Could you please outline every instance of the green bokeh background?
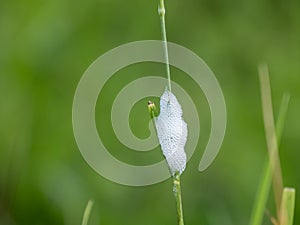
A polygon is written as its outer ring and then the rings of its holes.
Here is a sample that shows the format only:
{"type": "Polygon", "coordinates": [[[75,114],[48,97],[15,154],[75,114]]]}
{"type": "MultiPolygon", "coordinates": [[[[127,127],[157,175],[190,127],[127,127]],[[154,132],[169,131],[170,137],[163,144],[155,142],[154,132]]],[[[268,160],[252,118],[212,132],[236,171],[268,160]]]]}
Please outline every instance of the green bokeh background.
{"type": "MultiPolygon", "coordinates": [[[[72,103],[76,86],[87,67],[99,56],[109,50],[127,42],[151,39],[160,39],[160,27],[156,1],[143,1],[139,0],[125,1],[100,0],[74,1],[67,0],[39,1],[32,0],[26,1],[0,1],[0,225],[80,224],[85,206],[89,199],[94,199],[95,204],[89,225],[104,224],[159,225],[176,224],[176,211],[171,180],[145,187],[128,187],[113,183],[100,176],[88,166],[78,150],[72,131],[72,103]]],[[[279,108],[282,94],[287,91],[292,95],[280,149],[284,184],[300,190],[299,142],[300,126],[300,0],[254,0],[250,1],[194,0],[166,0],[167,10],[167,28],[169,41],[185,46],[203,58],[214,72],[223,90],[226,101],[228,116],[226,136],[220,153],[210,168],[201,174],[197,168],[209,136],[210,118],[206,100],[195,84],[179,71],[172,69],[172,79],[186,89],[197,103],[201,125],[200,143],[182,178],[183,203],[186,224],[227,225],[248,224],[256,190],[267,154],[263,126],[257,65],[266,61],[270,70],[275,117],[279,108]]],[[[144,75],[164,75],[164,65],[146,63],[125,68],[109,80],[99,97],[96,112],[97,124],[102,140],[116,157],[126,162],[139,165],[155,162],[161,159],[159,149],[146,153],[133,153],[119,142],[114,135],[109,119],[110,107],[115,96],[126,83],[144,75]]],[[[145,103],[149,99],[142,99],[132,110],[130,121],[133,131],[137,136],[147,137],[149,117],[145,103]]],[[[300,224],[300,198],[297,194],[295,224],[300,224]]],[[[270,194],[269,211],[274,215],[274,203],[270,194]]],[[[266,216],[264,224],[271,224],[266,216]]]]}

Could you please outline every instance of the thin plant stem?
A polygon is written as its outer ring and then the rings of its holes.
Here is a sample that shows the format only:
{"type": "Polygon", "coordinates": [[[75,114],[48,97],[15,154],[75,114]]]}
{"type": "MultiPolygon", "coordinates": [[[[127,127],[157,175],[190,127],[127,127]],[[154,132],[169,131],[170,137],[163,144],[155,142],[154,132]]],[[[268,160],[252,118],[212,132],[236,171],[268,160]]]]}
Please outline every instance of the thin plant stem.
{"type": "Polygon", "coordinates": [[[290,94],[288,93],[284,93],[284,95],[283,95],[279,111],[276,124],[276,132],[278,148],[280,145],[281,139],[284,126],[285,121],[288,108],[290,100],[290,94]]]}
{"type": "Polygon", "coordinates": [[[269,191],[271,186],[272,176],[272,172],[271,167],[269,161],[266,161],[264,171],[263,169],[263,174],[256,194],[256,198],[254,203],[250,220],[250,225],[261,225],[263,220],[263,217],[265,212],[267,200],[269,195],[269,191]]]}
{"type": "Polygon", "coordinates": [[[184,225],[183,214],[182,200],[181,193],[180,176],[180,174],[178,172],[174,174],[173,181],[173,191],[176,201],[178,217],[178,224],[180,225],[184,225]]]}
{"type": "MultiPolygon", "coordinates": [[[[166,66],[167,80],[168,78],[167,89],[171,92],[172,92],[171,83],[170,69],[169,60],[168,50],[167,37],[165,20],[166,8],[165,10],[164,0],[159,0],[158,12],[160,17],[161,27],[162,38],[164,54],[166,66]]],[[[180,225],[184,225],[183,214],[182,200],[181,193],[180,176],[179,172],[176,172],[173,177],[173,191],[176,201],[177,210],[178,216],[178,224],[180,225]]],[[[152,118],[154,117],[154,113],[152,110],[152,118]]]]}
{"type": "MultiPolygon", "coordinates": [[[[265,164],[262,177],[257,192],[256,197],[253,208],[250,221],[250,225],[261,225],[262,223],[267,201],[272,180],[272,170],[271,165],[269,160],[267,160],[265,164]]],[[[280,143],[282,134],[286,117],[287,112],[289,104],[290,96],[288,93],[285,93],[282,99],[276,124],[276,132],[277,144],[279,147],[280,143]]]]}
{"type": "Polygon", "coordinates": [[[89,200],[87,204],[86,208],[84,212],[82,223],[82,225],[87,225],[88,223],[88,222],[90,215],[93,205],[93,200],[89,200]]]}
{"type": "Polygon", "coordinates": [[[164,3],[164,0],[160,0],[159,2],[158,11],[160,17],[161,27],[162,38],[163,44],[164,54],[166,66],[166,70],[168,82],[167,87],[170,92],[172,92],[171,87],[170,67],[169,62],[168,47],[167,42],[167,38],[165,21],[165,17],[166,11],[164,3]]]}
{"type": "Polygon", "coordinates": [[[261,87],[262,106],[263,112],[264,123],[266,136],[267,147],[269,152],[270,164],[272,172],[273,178],[273,186],[275,198],[276,206],[277,218],[280,218],[280,209],[283,187],[282,174],[281,169],[278,151],[278,145],[276,137],[276,131],[274,123],[273,111],[272,106],[272,101],[270,83],[268,69],[266,65],[259,67],[259,75],[261,87]]]}
{"type": "Polygon", "coordinates": [[[293,188],[284,188],[282,197],[281,206],[281,217],[279,218],[280,220],[280,225],[293,225],[294,212],[295,206],[295,189],[293,188]]]}

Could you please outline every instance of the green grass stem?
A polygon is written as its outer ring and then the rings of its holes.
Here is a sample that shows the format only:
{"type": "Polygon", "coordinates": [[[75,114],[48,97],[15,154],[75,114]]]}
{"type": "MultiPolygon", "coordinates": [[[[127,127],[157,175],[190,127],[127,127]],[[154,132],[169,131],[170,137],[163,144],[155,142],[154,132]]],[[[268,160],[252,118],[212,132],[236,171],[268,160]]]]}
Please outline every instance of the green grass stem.
{"type": "Polygon", "coordinates": [[[266,65],[259,67],[259,75],[261,87],[261,95],[262,101],[263,117],[265,130],[267,147],[269,154],[269,160],[272,172],[272,176],[274,195],[275,199],[276,207],[277,218],[279,218],[283,186],[282,175],[279,156],[278,151],[278,146],[276,136],[276,129],[275,129],[272,103],[271,90],[269,76],[268,69],[266,65]]]}
{"type": "Polygon", "coordinates": [[[267,161],[265,165],[259,186],[257,191],[255,200],[250,220],[250,225],[261,225],[262,223],[266,207],[266,205],[270,189],[272,178],[272,174],[270,164],[268,160],[267,161]]]}
{"type": "Polygon", "coordinates": [[[165,19],[166,10],[165,7],[164,0],[160,0],[159,2],[158,11],[160,17],[161,29],[163,45],[165,61],[166,65],[166,69],[167,77],[168,80],[167,87],[170,92],[172,92],[171,87],[170,67],[169,62],[168,48],[167,41],[167,37],[165,19]]]}
{"type": "Polygon", "coordinates": [[[295,204],[295,192],[296,192],[294,188],[284,188],[282,197],[281,206],[281,210],[280,225],[293,225],[294,212],[295,204]]]}
{"type": "Polygon", "coordinates": [[[88,222],[90,215],[93,205],[93,200],[89,200],[85,209],[82,222],[82,225],[87,225],[88,223],[88,222]]]}
{"type": "Polygon", "coordinates": [[[180,225],[184,225],[183,214],[183,208],[182,203],[181,190],[180,179],[180,175],[177,171],[173,177],[173,191],[176,201],[177,210],[178,216],[178,224],[180,225]]]}
{"type": "Polygon", "coordinates": [[[284,93],[284,95],[283,95],[280,107],[279,112],[277,119],[276,125],[276,129],[277,145],[280,146],[281,139],[285,121],[288,108],[290,100],[290,94],[288,93],[284,93]]]}
{"type": "MultiPolygon", "coordinates": [[[[264,168],[263,173],[256,196],[250,220],[250,225],[261,225],[262,223],[264,214],[266,209],[266,205],[269,194],[272,181],[272,163],[274,167],[274,153],[271,153],[269,158],[266,162],[264,168]]],[[[261,85],[262,100],[263,106],[264,119],[266,131],[274,133],[274,126],[272,126],[273,117],[271,97],[271,93],[268,71],[266,67],[261,67],[259,70],[261,85]]],[[[280,107],[276,125],[276,130],[275,141],[277,144],[276,150],[280,144],[283,129],[290,98],[290,94],[284,94],[282,100],[280,107]]],[[[271,135],[265,135],[269,138],[267,141],[268,143],[272,142],[270,138],[272,139],[271,135]]],[[[274,147],[274,143],[270,145],[274,147]]],[[[274,150],[269,151],[269,153],[274,150]]]]}

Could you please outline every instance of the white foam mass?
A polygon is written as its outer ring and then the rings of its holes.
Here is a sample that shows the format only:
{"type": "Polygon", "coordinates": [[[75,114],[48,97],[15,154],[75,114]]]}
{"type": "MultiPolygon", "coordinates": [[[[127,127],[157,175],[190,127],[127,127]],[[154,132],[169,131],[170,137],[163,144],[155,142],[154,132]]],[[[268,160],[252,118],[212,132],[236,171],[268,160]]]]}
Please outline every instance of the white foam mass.
{"type": "Polygon", "coordinates": [[[180,174],[185,170],[186,164],[186,154],[184,150],[185,144],[187,140],[187,125],[182,117],[183,112],[180,104],[174,94],[170,91],[166,90],[163,94],[160,99],[160,112],[159,116],[155,120],[155,124],[160,145],[169,167],[172,174],[174,177],[175,172],[179,172],[180,174]]]}

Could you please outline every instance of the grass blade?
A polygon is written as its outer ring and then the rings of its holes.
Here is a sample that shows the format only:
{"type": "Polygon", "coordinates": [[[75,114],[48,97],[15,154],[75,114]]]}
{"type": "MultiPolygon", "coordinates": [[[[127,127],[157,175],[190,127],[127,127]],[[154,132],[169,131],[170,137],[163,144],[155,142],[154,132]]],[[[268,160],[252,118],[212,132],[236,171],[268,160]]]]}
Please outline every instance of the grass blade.
{"type": "Polygon", "coordinates": [[[295,204],[295,189],[293,188],[284,188],[282,198],[281,206],[281,210],[280,225],[293,225],[294,212],[295,204]]]}
{"type": "MultiPolygon", "coordinates": [[[[253,208],[250,221],[250,225],[261,225],[263,220],[264,212],[265,214],[266,205],[270,189],[272,180],[272,167],[270,162],[272,162],[274,156],[270,155],[269,160],[266,161],[260,183],[257,192],[256,197],[253,208]]],[[[259,71],[261,84],[261,88],[263,107],[265,127],[270,126],[274,134],[274,124],[272,127],[273,121],[273,117],[271,97],[271,93],[269,81],[267,67],[260,67],[259,71]],[[271,123],[271,126],[265,123],[271,123]],[[266,120],[265,117],[269,117],[266,120]]],[[[280,107],[279,114],[277,119],[276,128],[276,133],[275,142],[277,138],[277,146],[279,146],[283,129],[290,98],[290,94],[284,94],[280,107]]],[[[280,177],[281,175],[281,169],[280,171],[280,177]]],[[[274,160],[273,165],[274,167],[274,160]]],[[[282,180],[281,185],[282,187],[282,180]]],[[[267,127],[266,130],[267,133],[267,127]]],[[[278,159],[279,162],[279,156],[278,159]]],[[[279,209],[278,212],[279,215],[279,209]]]]}
{"type": "Polygon", "coordinates": [[[182,202],[181,191],[180,178],[180,174],[178,173],[176,173],[173,178],[173,191],[176,201],[177,210],[178,216],[178,224],[180,225],[184,225],[183,212],[182,202]]]}
{"type": "Polygon", "coordinates": [[[264,170],[263,175],[260,182],[255,201],[252,212],[250,221],[250,225],[261,225],[263,220],[264,212],[265,214],[266,205],[269,194],[269,192],[271,184],[272,176],[272,172],[270,164],[268,160],[267,161],[264,170]]]}
{"type": "Polygon", "coordinates": [[[276,125],[276,129],[277,145],[279,146],[280,144],[283,130],[285,121],[288,108],[290,100],[290,94],[288,93],[284,93],[281,103],[277,120],[276,125]]]}
{"type": "Polygon", "coordinates": [[[276,132],[274,122],[272,103],[271,90],[268,69],[266,65],[259,68],[259,75],[261,87],[262,107],[263,111],[263,115],[265,130],[267,146],[269,154],[269,161],[271,166],[273,177],[272,182],[273,180],[273,185],[275,201],[276,205],[277,218],[279,218],[283,186],[282,176],[280,162],[278,152],[278,148],[276,136],[276,132]]]}
{"type": "Polygon", "coordinates": [[[90,218],[90,213],[92,209],[93,205],[93,200],[89,200],[85,209],[82,222],[82,225],[86,225],[88,224],[89,216],[90,218]]]}

